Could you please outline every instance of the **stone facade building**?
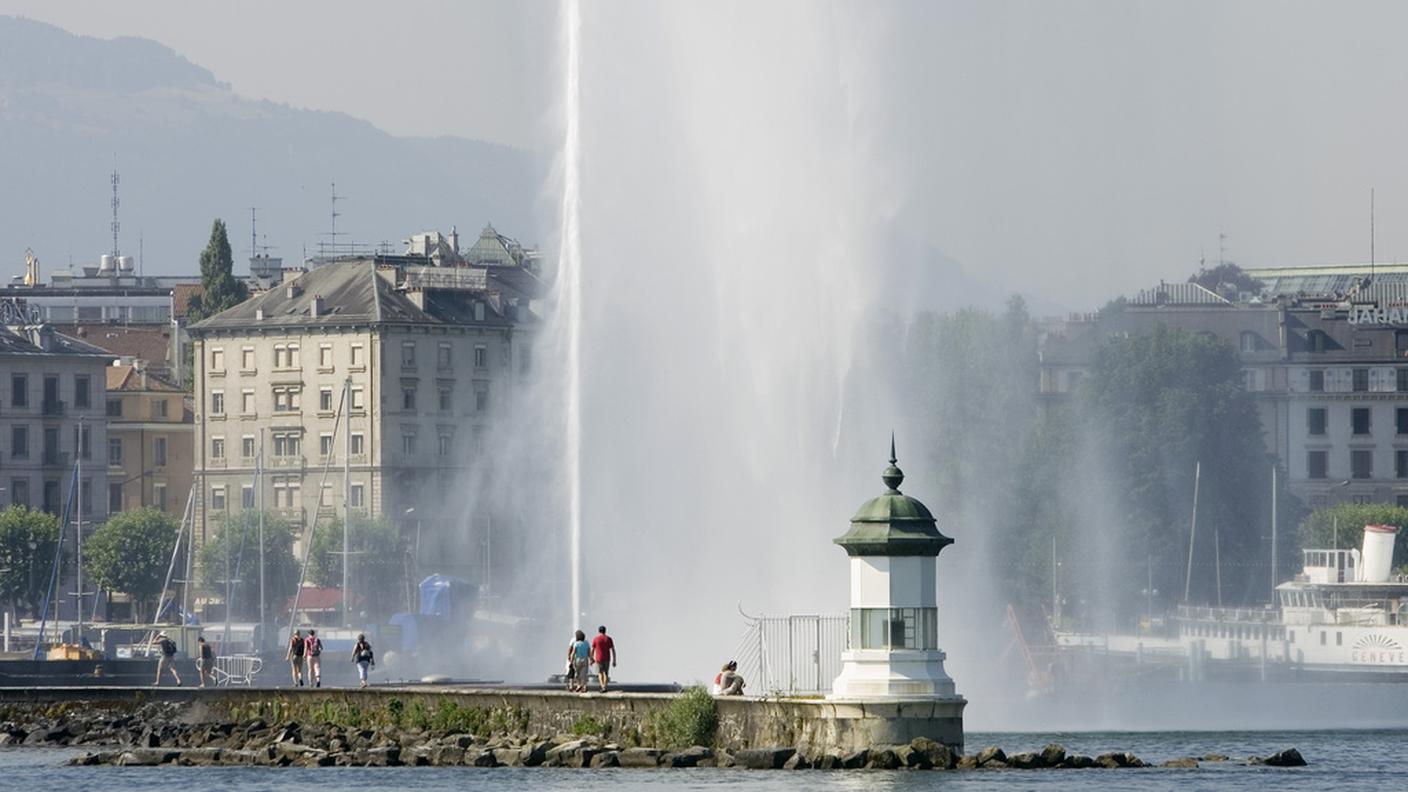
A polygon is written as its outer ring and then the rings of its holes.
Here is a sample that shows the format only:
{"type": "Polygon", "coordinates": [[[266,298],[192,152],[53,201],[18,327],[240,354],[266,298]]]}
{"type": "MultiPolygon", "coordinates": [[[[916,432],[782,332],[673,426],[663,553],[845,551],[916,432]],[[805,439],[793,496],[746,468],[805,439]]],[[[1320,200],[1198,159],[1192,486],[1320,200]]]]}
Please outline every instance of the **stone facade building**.
{"type": "Polygon", "coordinates": [[[463,468],[483,450],[485,430],[509,402],[529,362],[528,339],[535,322],[530,306],[538,276],[523,257],[495,266],[432,266],[429,257],[375,256],[329,261],[190,328],[194,346],[198,542],[215,514],[263,507],[302,527],[347,509],[385,516],[405,528],[412,513],[416,529],[435,530],[463,468]],[[257,488],[254,473],[261,447],[264,452],[264,481],[257,488]]]}
{"type": "Polygon", "coordinates": [[[108,462],[107,509],[112,513],[149,506],[158,508],[178,521],[184,517],[194,469],[194,436],[193,415],[188,396],[183,389],[148,372],[144,366],[116,364],[106,369],[107,458],[108,462]]]}
{"type": "Polygon", "coordinates": [[[1071,396],[1092,364],[1096,350],[1112,337],[1144,333],[1161,324],[1220,337],[1237,349],[1243,366],[1244,386],[1256,401],[1267,451],[1277,456],[1287,473],[1289,490],[1313,509],[1343,501],[1392,503],[1408,506],[1408,306],[1408,280],[1381,276],[1374,280],[1366,266],[1354,277],[1350,267],[1314,268],[1299,276],[1290,268],[1267,271],[1268,292],[1250,299],[1215,294],[1194,284],[1166,284],[1140,293],[1117,312],[1074,318],[1048,330],[1042,343],[1040,393],[1051,404],[1071,396]],[[1310,287],[1331,289],[1324,293],[1307,292],[1310,287]]]}
{"type": "Polygon", "coordinates": [[[80,341],[54,332],[44,325],[0,327],[0,459],[0,485],[4,503],[24,505],[62,515],[71,494],[75,461],[83,460],[81,483],[84,521],[100,523],[107,517],[107,440],[104,407],[106,396],[106,367],[112,356],[80,341]]]}

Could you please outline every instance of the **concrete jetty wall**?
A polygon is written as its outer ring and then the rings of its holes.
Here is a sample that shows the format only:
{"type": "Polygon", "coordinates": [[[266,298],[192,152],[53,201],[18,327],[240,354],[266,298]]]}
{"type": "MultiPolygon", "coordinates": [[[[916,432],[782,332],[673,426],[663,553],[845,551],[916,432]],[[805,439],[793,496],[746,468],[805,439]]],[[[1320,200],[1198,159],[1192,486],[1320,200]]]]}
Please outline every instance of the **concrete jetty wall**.
{"type": "MultiPolygon", "coordinates": [[[[550,690],[429,686],[280,690],[252,688],[131,688],[91,686],[0,688],[0,704],[44,705],[79,701],[108,710],[135,708],[150,701],[182,703],[184,720],[194,723],[262,717],[268,720],[315,720],[330,708],[370,709],[419,706],[432,711],[444,702],[482,709],[508,728],[539,735],[569,734],[586,720],[608,726],[610,735],[638,739],[650,713],[666,709],[676,694],[636,693],[579,694],[550,690]]],[[[962,703],[923,701],[883,703],[839,703],[820,699],[731,697],[717,699],[719,719],[717,747],[732,750],[763,747],[794,747],[811,755],[907,743],[921,735],[944,744],[957,753],[963,752],[962,703]]]]}

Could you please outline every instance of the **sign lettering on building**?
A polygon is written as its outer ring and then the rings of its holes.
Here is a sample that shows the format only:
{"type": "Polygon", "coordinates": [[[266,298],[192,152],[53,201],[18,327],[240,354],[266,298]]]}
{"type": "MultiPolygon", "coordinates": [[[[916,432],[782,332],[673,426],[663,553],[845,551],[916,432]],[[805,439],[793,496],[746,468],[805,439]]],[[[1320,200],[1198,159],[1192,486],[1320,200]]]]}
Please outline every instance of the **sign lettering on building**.
{"type": "Polygon", "coordinates": [[[1382,308],[1360,307],[1351,307],[1348,312],[1348,323],[1355,326],[1366,325],[1393,325],[1408,324],[1408,308],[1402,307],[1382,308]]]}

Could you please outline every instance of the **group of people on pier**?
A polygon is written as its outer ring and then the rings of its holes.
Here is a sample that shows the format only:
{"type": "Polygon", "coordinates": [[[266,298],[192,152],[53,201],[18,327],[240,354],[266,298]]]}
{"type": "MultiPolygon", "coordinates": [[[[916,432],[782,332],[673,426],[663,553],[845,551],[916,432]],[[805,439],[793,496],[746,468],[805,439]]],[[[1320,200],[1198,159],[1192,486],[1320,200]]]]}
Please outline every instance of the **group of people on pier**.
{"type": "Polygon", "coordinates": [[[616,666],[617,657],[614,642],[604,626],[599,626],[597,635],[588,644],[585,634],[582,630],[577,630],[573,641],[569,646],[567,652],[567,663],[565,676],[568,690],[575,692],[587,692],[590,666],[595,663],[599,692],[606,693],[609,685],[610,669],[616,666]]]}
{"type": "MultiPolygon", "coordinates": [[[[321,687],[323,643],[315,628],[309,628],[305,637],[300,630],[294,630],[286,647],[285,659],[290,665],[292,682],[295,687],[321,687]]],[[[169,673],[178,688],[183,683],[176,668],[177,645],[165,632],[161,632],[153,639],[159,655],[154,686],[160,686],[163,676],[169,673]]],[[[358,634],[350,659],[357,667],[360,687],[367,687],[369,671],[375,667],[375,654],[365,634],[358,634]]],[[[204,689],[208,680],[214,685],[215,653],[204,637],[197,638],[196,667],[199,681],[198,686],[204,689]]]]}

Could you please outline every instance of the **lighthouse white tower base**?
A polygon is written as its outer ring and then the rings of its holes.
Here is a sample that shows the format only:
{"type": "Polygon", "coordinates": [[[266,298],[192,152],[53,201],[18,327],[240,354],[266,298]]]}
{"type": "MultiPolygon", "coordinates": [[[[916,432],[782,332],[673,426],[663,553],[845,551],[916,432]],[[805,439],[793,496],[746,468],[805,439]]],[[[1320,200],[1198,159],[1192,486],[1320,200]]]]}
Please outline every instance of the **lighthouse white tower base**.
{"type": "Polygon", "coordinates": [[[962,700],[956,693],[954,681],[944,671],[945,652],[941,650],[905,650],[855,649],[842,652],[843,669],[835,680],[828,699],[909,699],[926,698],[962,700]]]}

